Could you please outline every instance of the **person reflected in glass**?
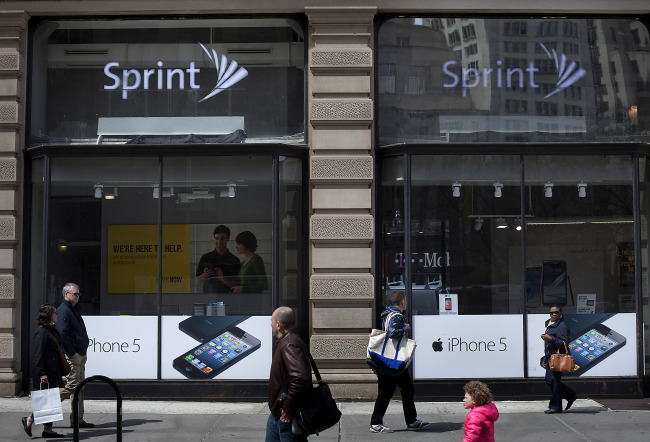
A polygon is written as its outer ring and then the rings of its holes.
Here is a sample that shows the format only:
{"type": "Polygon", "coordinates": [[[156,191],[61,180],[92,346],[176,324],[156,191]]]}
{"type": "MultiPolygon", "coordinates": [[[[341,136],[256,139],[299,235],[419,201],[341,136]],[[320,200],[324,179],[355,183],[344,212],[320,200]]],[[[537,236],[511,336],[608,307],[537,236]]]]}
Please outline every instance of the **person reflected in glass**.
{"type": "Polygon", "coordinates": [[[260,293],[268,289],[268,282],[264,263],[261,257],[255,253],[258,247],[257,239],[253,233],[249,231],[243,231],[235,238],[236,244],[237,252],[244,255],[239,274],[240,285],[232,286],[232,293],[260,293]]]}
{"type": "Polygon", "coordinates": [[[240,285],[237,276],[241,268],[241,264],[238,258],[229,251],[227,245],[229,241],[231,232],[229,228],[223,225],[220,225],[215,228],[213,233],[215,244],[215,250],[207,253],[202,256],[197,267],[196,276],[196,283],[198,287],[202,287],[203,293],[230,293],[233,286],[240,285]]]}
{"type": "MultiPolygon", "coordinates": [[[[38,311],[36,321],[38,326],[33,335],[32,374],[33,390],[44,388],[65,388],[59,359],[59,346],[63,339],[54,326],[58,318],[57,308],[51,304],[42,304],[38,311]]],[[[43,438],[60,438],[65,436],[53,431],[53,422],[44,423],[43,438]]],[[[34,414],[20,419],[26,434],[32,438],[32,427],[34,423],[34,414]]]]}
{"type": "Polygon", "coordinates": [[[546,330],[540,337],[544,342],[544,355],[540,362],[541,366],[546,369],[545,379],[546,383],[550,386],[552,394],[549,403],[548,409],[544,411],[547,414],[562,413],[562,399],[567,399],[567,404],[565,410],[569,410],[577,398],[575,391],[561,382],[562,372],[554,371],[550,369],[549,362],[551,354],[558,352],[564,354],[568,345],[570,334],[570,330],[562,315],[562,308],[556,305],[552,305],[549,312],[551,318],[545,321],[546,330]]]}

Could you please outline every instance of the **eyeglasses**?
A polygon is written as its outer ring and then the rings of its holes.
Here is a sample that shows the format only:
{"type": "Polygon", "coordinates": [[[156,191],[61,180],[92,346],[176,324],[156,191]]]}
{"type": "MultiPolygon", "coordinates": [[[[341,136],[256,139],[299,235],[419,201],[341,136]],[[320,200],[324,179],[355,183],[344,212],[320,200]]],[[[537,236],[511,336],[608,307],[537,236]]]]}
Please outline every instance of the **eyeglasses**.
{"type": "Polygon", "coordinates": [[[551,315],[558,315],[562,312],[558,311],[552,311],[548,313],[551,315]]]}
{"type": "Polygon", "coordinates": [[[74,295],[72,296],[78,297],[80,296],[80,292],[69,292],[69,294],[74,295]]]}

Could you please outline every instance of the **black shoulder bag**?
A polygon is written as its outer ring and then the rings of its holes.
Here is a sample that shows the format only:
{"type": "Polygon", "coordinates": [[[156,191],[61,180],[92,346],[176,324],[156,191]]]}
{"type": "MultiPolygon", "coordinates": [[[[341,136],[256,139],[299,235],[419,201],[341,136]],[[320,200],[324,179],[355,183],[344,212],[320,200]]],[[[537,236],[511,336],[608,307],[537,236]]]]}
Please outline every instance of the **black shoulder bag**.
{"type": "MultiPolygon", "coordinates": [[[[299,407],[298,415],[294,417],[297,424],[304,435],[317,434],[337,424],[340,419],[341,414],[328,386],[322,379],[313,358],[308,351],[308,354],[312,368],[317,380],[318,385],[308,389],[299,407]]],[[[277,374],[273,372],[274,377],[280,383],[285,394],[287,393],[287,388],[277,374]]]]}

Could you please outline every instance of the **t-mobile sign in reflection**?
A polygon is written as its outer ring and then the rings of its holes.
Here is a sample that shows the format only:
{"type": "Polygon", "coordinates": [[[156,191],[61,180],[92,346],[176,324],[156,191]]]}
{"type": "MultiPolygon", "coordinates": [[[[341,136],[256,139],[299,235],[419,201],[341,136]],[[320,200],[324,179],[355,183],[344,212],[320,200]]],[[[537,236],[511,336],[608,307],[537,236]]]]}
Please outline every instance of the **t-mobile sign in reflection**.
{"type": "Polygon", "coordinates": [[[491,315],[457,316],[417,315],[413,317],[414,338],[417,342],[414,360],[414,379],[466,378],[494,378],[523,377],[523,317],[519,315],[491,315]]]}

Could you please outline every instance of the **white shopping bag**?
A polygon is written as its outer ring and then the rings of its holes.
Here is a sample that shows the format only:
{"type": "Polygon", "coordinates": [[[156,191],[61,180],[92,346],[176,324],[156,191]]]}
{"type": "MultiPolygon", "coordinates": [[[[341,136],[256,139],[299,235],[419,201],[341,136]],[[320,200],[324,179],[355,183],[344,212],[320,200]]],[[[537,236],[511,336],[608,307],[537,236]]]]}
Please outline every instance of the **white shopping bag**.
{"type": "Polygon", "coordinates": [[[62,406],[59,392],[59,388],[49,388],[45,389],[35,390],[31,392],[31,398],[35,424],[40,424],[63,420],[62,406]]]}

